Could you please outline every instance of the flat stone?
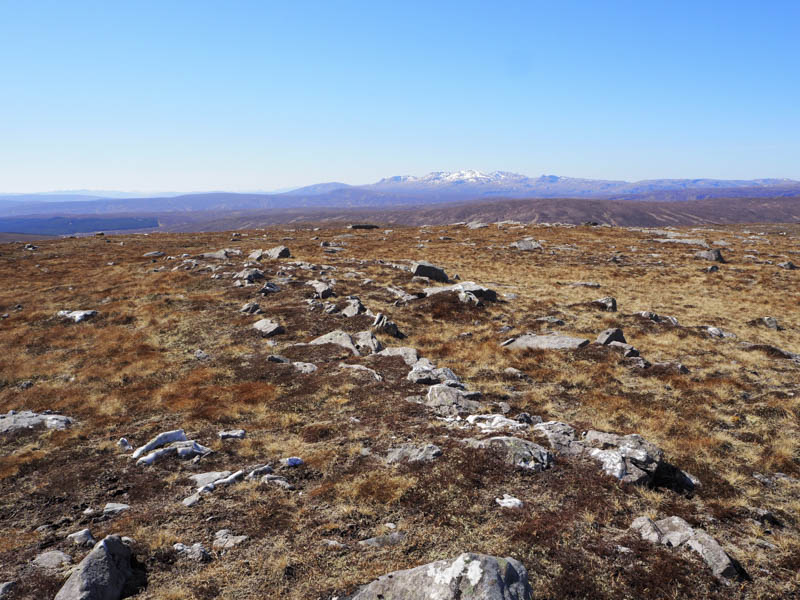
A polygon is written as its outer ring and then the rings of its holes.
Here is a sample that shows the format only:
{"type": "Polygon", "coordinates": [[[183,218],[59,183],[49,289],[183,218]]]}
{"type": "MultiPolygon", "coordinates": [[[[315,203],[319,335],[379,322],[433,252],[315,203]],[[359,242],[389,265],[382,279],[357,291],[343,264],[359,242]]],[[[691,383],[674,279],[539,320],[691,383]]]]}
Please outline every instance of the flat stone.
{"type": "Polygon", "coordinates": [[[214,537],[213,546],[214,550],[226,550],[234,547],[242,543],[249,538],[244,535],[237,536],[232,534],[230,530],[226,529],[223,529],[216,532],[214,537]]]}
{"type": "Polygon", "coordinates": [[[502,344],[504,347],[515,350],[535,349],[546,350],[572,350],[577,349],[589,344],[589,340],[584,338],[579,338],[561,335],[548,335],[526,334],[502,344]]]}
{"type": "Polygon", "coordinates": [[[26,429],[30,429],[41,426],[50,429],[62,430],[67,428],[74,424],[74,419],[59,414],[37,413],[29,410],[17,411],[12,410],[5,414],[0,414],[0,434],[26,429]]]}
{"type": "Polygon", "coordinates": [[[32,563],[32,565],[38,568],[53,571],[57,571],[73,563],[71,556],[61,551],[54,550],[42,553],[36,556],[32,563]]]}
{"type": "Polygon", "coordinates": [[[280,334],[285,333],[285,329],[275,321],[266,318],[260,320],[253,325],[253,328],[257,330],[261,335],[263,337],[271,337],[280,334]]]}

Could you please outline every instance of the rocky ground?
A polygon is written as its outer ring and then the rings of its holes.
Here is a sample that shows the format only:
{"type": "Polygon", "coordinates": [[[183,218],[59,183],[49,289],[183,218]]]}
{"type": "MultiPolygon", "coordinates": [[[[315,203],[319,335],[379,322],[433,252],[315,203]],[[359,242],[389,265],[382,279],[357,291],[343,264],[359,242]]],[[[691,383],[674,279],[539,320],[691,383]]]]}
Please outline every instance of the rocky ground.
{"type": "Polygon", "coordinates": [[[800,336],[798,274],[800,227],[791,225],[665,230],[507,223],[408,228],[279,228],[228,233],[100,236],[0,245],[0,598],[135,598],[140,599],[299,598],[794,598],[800,596],[800,501],[800,336]]]}

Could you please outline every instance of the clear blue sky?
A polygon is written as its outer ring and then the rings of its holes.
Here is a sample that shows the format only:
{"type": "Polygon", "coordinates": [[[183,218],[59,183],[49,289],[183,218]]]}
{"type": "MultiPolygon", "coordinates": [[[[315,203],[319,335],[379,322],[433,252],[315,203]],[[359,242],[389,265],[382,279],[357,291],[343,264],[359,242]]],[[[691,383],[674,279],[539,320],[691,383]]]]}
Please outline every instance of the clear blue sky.
{"type": "Polygon", "coordinates": [[[631,180],[662,177],[800,177],[800,2],[432,2],[102,1],[0,1],[0,191],[13,192],[79,188],[139,190],[267,190],[333,180],[364,184],[385,176],[467,168],[631,180]]]}

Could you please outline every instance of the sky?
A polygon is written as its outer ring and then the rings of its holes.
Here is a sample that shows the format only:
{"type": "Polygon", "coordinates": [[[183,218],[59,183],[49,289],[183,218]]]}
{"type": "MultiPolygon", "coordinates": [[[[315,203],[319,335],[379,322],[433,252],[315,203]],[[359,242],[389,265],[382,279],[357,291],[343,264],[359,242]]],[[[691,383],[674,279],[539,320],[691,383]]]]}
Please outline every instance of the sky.
{"type": "Polygon", "coordinates": [[[0,192],[89,189],[150,191],[273,190],[329,181],[363,184],[397,174],[421,175],[434,170],[481,169],[608,179],[800,177],[800,3],[795,1],[613,2],[384,2],[156,1],[0,0],[0,192]]]}

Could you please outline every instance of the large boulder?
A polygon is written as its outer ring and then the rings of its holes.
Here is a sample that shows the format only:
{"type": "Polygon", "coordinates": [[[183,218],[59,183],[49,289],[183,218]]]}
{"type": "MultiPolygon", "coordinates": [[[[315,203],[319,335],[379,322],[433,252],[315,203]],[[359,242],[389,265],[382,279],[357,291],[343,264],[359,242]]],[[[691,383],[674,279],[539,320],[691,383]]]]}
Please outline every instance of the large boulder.
{"type": "Polygon", "coordinates": [[[387,574],[370,583],[351,596],[348,600],[433,600],[531,600],[532,592],[525,567],[513,558],[503,558],[473,553],[464,553],[454,559],[438,561],[410,569],[387,574]]]}
{"type": "Polygon", "coordinates": [[[444,269],[425,261],[413,262],[411,270],[413,275],[416,276],[426,277],[432,280],[447,283],[449,279],[444,269]]]}
{"type": "Polygon", "coordinates": [[[55,600],[118,600],[122,597],[127,585],[131,583],[135,577],[132,561],[132,553],[130,548],[119,535],[111,535],[96,544],[91,552],[83,559],[63,586],[55,596],[55,600]]]}
{"type": "Polygon", "coordinates": [[[360,352],[354,343],[353,338],[345,332],[341,330],[334,330],[315,339],[308,343],[312,345],[333,344],[338,345],[350,351],[355,356],[360,356],[360,352]]]}

